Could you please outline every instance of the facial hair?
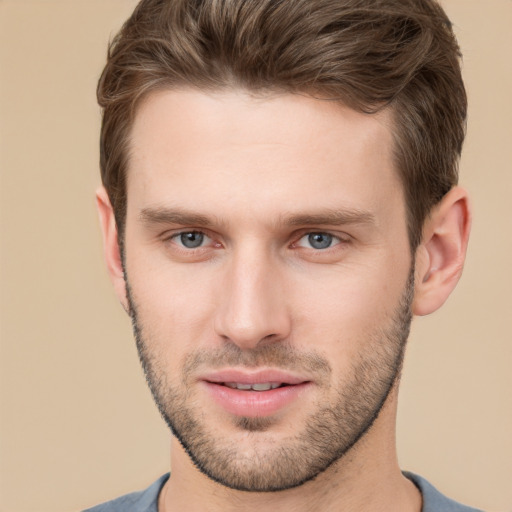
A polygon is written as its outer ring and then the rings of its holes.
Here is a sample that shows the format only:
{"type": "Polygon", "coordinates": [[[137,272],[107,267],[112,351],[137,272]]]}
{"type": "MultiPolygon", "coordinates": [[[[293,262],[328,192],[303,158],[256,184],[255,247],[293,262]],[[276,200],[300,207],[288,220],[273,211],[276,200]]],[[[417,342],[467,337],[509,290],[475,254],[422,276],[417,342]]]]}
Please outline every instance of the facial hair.
{"type": "Polygon", "coordinates": [[[256,492],[273,492],[293,488],[313,479],[342,458],[360,441],[371,428],[399,378],[412,317],[411,308],[414,286],[414,270],[412,267],[407,282],[398,304],[384,326],[369,333],[364,345],[352,362],[350,370],[339,382],[331,382],[332,369],[328,360],[313,351],[308,352],[300,351],[284,341],[256,347],[252,350],[243,350],[233,343],[228,343],[222,348],[209,351],[202,350],[189,353],[186,357],[178,381],[165,371],[165,361],[160,360],[151,352],[152,340],[145,337],[145,327],[138,317],[136,304],[127,279],[127,292],[134,333],[141,363],[151,392],[162,416],[197,468],[211,479],[232,489],[256,492]],[[213,368],[229,367],[254,368],[267,366],[315,375],[314,383],[325,389],[325,396],[330,396],[334,386],[336,399],[327,403],[318,400],[313,413],[303,425],[298,425],[294,435],[278,442],[272,438],[272,428],[277,420],[271,417],[234,419],[234,426],[254,437],[250,451],[240,449],[239,443],[227,435],[221,439],[210,430],[208,418],[194,400],[193,375],[201,368],[213,368]],[[258,436],[264,436],[265,442],[260,444],[258,436]]]}

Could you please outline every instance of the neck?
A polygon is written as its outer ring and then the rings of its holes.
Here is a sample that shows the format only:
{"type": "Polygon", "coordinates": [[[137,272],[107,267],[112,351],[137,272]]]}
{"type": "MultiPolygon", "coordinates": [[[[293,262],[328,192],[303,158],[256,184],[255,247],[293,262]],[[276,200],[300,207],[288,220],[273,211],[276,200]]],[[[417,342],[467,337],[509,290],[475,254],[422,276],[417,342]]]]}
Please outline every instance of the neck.
{"type": "Polygon", "coordinates": [[[263,493],[233,490],[211,480],[197,469],[177,440],[173,438],[171,445],[172,475],[160,495],[159,512],[201,512],[206,509],[212,512],[228,512],[242,510],[249,512],[307,512],[355,511],[380,512],[391,510],[402,510],[408,512],[421,512],[421,495],[412,482],[403,476],[398,465],[396,454],[394,428],[396,412],[396,400],[389,400],[369,432],[341,459],[311,481],[297,487],[283,491],[263,493]]]}

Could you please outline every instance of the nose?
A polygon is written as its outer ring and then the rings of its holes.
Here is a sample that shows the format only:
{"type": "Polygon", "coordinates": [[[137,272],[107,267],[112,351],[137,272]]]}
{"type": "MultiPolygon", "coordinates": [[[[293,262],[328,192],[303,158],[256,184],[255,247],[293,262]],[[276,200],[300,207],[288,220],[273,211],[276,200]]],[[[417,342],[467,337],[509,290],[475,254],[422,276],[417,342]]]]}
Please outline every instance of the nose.
{"type": "Polygon", "coordinates": [[[286,304],[283,280],[278,264],[272,261],[272,257],[260,251],[248,251],[243,254],[233,255],[224,275],[219,291],[215,321],[215,330],[218,335],[245,350],[253,349],[260,345],[281,341],[289,337],[291,326],[291,319],[286,304]]]}

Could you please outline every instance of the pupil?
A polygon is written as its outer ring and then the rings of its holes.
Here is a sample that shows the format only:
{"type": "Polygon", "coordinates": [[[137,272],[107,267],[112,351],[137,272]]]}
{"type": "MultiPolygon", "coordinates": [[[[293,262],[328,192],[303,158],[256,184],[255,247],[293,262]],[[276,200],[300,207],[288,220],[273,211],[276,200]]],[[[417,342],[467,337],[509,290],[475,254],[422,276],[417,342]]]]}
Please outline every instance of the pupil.
{"type": "Polygon", "coordinates": [[[326,233],[311,233],[308,237],[309,242],[312,247],[316,249],[326,249],[331,245],[332,241],[332,236],[326,233]]]}
{"type": "Polygon", "coordinates": [[[181,242],[185,247],[190,248],[196,248],[202,245],[204,239],[204,235],[198,232],[189,232],[187,233],[182,233],[180,236],[181,242]]]}

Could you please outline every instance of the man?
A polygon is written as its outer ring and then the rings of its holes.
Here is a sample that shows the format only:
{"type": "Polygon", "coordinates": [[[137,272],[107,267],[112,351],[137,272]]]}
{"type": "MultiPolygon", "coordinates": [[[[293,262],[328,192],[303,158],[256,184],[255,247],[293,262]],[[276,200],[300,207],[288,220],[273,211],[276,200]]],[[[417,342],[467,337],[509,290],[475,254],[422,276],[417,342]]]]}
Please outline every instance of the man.
{"type": "Polygon", "coordinates": [[[445,14],[435,0],[143,0],[114,41],[97,92],[104,113],[101,140],[102,187],[97,196],[109,272],[118,296],[132,320],[140,358],[153,396],[172,433],[172,470],[145,491],[128,495],[93,509],[97,511],[246,510],[473,511],[442,496],[424,478],[400,471],[395,451],[395,425],[398,385],[412,315],[429,315],[443,304],[460,278],[469,234],[470,216],[466,191],[457,186],[457,166],[464,136],[466,97],[460,74],[458,47],[445,14]]]}

